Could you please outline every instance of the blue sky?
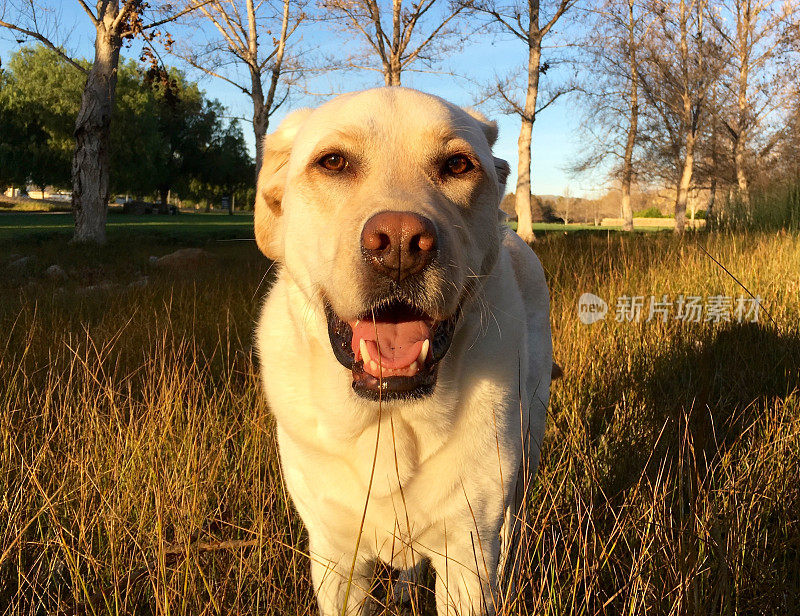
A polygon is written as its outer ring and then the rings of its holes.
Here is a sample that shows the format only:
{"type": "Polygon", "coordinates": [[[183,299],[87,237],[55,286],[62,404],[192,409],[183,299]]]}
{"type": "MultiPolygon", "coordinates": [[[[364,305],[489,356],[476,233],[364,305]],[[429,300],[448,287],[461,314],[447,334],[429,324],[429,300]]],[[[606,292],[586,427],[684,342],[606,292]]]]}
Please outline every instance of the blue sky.
{"type": "MultiPolygon", "coordinates": [[[[480,96],[481,85],[491,83],[495,75],[508,75],[523,71],[526,51],[522,42],[490,35],[483,35],[471,39],[441,64],[442,73],[404,72],[402,85],[433,93],[461,105],[473,105],[480,96]],[[453,77],[448,72],[466,77],[453,77]]],[[[580,138],[577,130],[580,119],[579,101],[573,96],[564,96],[539,116],[534,127],[532,179],[534,192],[538,194],[563,194],[567,186],[573,196],[589,196],[597,192],[591,178],[572,178],[566,169],[580,150],[580,138]]],[[[51,1],[53,23],[58,25],[57,34],[66,48],[74,55],[92,57],[94,28],[75,1],[64,3],[51,1]]],[[[308,90],[316,92],[347,91],[382,85],[383,78],[378,72],[353,70],[321,76],[309,83],[308,90]]],[[[508,184],[512,191],[516,181],[516,145],[520,127],[518,117],[501,115],[491,101],[480,108],[498,122],[500,131],[495,154],[509,161],[513,172],[508,184]]],[[[248,98],[230,85],[189,70],[189,74],[198,81],[209,96],[218,99],[232,111],[233,115],[250,118],[251,106],[248,98]]],[[[304,29],[301,44],[314,57],[315,51],[334,51],[342,48],[343,40],[322,23],[304,29]]],[[[274,116],[272,127],[293,107],[314,106],[326,98],[296,94],[290,100],[291,105],[274,116]]],[[[15,34],[0,28],[0,60],[5,61],[20,45],[15,34]]],[[[248,122],[243,122],[242,127],[252,151],[253,145],[252,130],[248,122]]],[[[138,58],[138,49],[136,45],[122,52],[127,57],[138,58]]],[[[165,62],[185,68],[178,59],[164,55],[165,62]]]]}

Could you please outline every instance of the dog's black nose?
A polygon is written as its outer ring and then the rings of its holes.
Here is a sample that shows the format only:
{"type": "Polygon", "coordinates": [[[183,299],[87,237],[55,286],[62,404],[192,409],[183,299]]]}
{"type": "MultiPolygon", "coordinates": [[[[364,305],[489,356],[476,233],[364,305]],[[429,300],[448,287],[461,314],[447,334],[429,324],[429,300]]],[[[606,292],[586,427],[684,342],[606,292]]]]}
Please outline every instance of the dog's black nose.
{"type": "Polygon", "coordinates": [[[431,220],[415,213],[396,211],[385,211],[374,215],[365,223],[361,236],[362,253],[367,262],[379,273],[399,282],[408,277],[422,271],[433,260],[437,247],[437,236],[435,226],[431,220]]]}

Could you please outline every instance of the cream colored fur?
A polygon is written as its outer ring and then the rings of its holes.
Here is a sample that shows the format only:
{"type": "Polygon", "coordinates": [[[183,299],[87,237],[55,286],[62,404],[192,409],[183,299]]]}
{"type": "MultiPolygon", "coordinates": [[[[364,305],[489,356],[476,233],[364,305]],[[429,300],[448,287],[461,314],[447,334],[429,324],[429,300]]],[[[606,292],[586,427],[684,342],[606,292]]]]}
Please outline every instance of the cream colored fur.
{"type": "Polygon", "coordinates": [[[548,293],[542,268],[532,250],[497,220],[508,167],[490,152],[498,129],[479,114],[407,88],[381,88],[338,97],[315,110],[294,111],[265,142],[264,164],[259,177],[255,219],[257,244],[281,266],[263,308],[256,335],[263,385],[277,424],[281,461],[288,489],[309,533],[311,568],[321,614],[331,616],[362,611],[377,558],[405,571],[428,559],[435,570],[438,614],[492,613],[499,609],[498,581],[503,540],[508,544],[522,492],[517,477],[537,467],[551,379],[551,342],[548,293]],[[447,318],[461,301],[462,313],[449,352],[440,363],[437,386],[431,396],[411,401],[371,402],[353,393],[350,372],[337,362],[330,347],[322,299],[326,297],[341,319],[353,319],[365,310],[366,266],[361,256],[359,238],[366,219],[385,209],[413,211],[434,220],[441,240],[440,269],[425,280],[437,300],[426,308],[438,318],[447,318]],[[435,180],[440,161],[453,147],[473,151],[483,170],[475,179],[444,183],[435,180]],[[314,170],[315,158],[331,146],[343,147],[359,161],[357,173],[344,179],[327,177],[314,170]]]}

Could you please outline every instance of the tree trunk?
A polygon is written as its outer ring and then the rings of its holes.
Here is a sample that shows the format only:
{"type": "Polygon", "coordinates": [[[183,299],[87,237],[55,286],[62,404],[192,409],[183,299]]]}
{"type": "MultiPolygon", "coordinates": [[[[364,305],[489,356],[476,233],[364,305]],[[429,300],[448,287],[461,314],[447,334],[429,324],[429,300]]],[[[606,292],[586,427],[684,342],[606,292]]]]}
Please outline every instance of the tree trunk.
{"type": "Polygon", "coordinates": [[[264,141],[268,128],[269,119],[265,105],[265,100],[262,85],[260,72],[251,66],[250,68],[251,78],[251,95],[253,106],[253,117],[252,122],[255,140],[256,154],[255,169],[257,178],[260,170],[263,158],[263,149],[264,141]]]}
{"type": "Polygon", "coordinates": [[[288,32],[290,0],[284,0],[283,7],[281,33],[275,53],[273,66],[270,72],[270,84],[265,98],[263,91],[262,72],[257,63],[258,48],[257,37],[257,28],[254,5],[252,0],[248,0],[249,42],[249,51],[252,62],[250,66],[253,104],[254,108],[253,123],[256,146],[256,163],[255,170],[257,179],[263,159],[263,143],[269,127],[270,114],[274,111],[275,98],[279,81],[282,75],[286,44],[288,32]]]}
{"type": "Polygon", "coordinates": [[[699,110],[695,113],[693,109],[693,103],[692,82],[689,73],[690,69],[688,23],[689,8],[684,0],[679,1],[679,14],[680,38],[678,44],[681,59],[680,68],[683,90],[682,95],[683,105],[681,121],[682,130],[685,131],[684,144],[684,154],[681,172],[677,186],[675,206],[675,234],[683,234],[685,230],[687,200],[693,173],[694,147],[697,135],[696,128],[699,122],[699,110]]]}
{"type": "Polygon", "coordinates": [[[689,132],[686,137],[685,150],[685,154],[682,171],[677,188],[675,207],[675,232],[680,235],[685,231],[686,213],[689,189],[692,181],[694,156],[694,149],[696,138],[693,132],[689,132]]]}
{"type": "Polygon", "coordinates": [[[713,225],[713,219],[717,188],[717,178],[713,175],[710,182],[709,195],[707,204],[706,215],[707,225],[713,225]]]}
{"type": "Polygon", "coordinates": [[[622,180],[622,197],[621,202],[624,231],[633,231],[633,215],[630,197],[633,169],[632,158],[636,140],[638,127],[638,70],[635,52],[637,42],[635,38],[633,6],[633,0],[628,0],[628,57],[630,76],[630,107],[629,124],[626,144],[623,161],[622,180]]]}
{"type": "Polygon", "coordinates": [[[118,12],[118,7],[115,2],[111,2],[97,29],[94,64],[89,72],[82,96],[81,106],[76,120],[75,135],[76,145],[72,163],[72,176],[73,182],[72,205],[76,224],[72,242],[105,243],[105,231],[109,193],[109,143],[112,113],[114,104],[121,40],[117,33],[110,28],[118,12]]]}
{"type": "MultiPolygon", "coordinates": [[[[379,18],[376,19],[376,35],[379,41],[379,46],[383,60],[384,76],[386,86],[397,86],[401,85],[401,72],[402,68],[401,59],[402,50],[403,12],[402,0],[392,0],[392,28],[391,39],[386,38],[390,52],[386,53],[384,44],[380,40],[384,35],[379,26],[379,18]]],[[[377,8],[377,3],[373,4],[377,8]]]]}
{"type": "Polygon", "coordinates": [[[384,77],[386,86],[401,86],[401,66],[399,58],[393,56],[387,64],[386,63],[384,77]]]}
{"type": "Polygon", "coordinates": [[[739,68],[737,104],[738,108],[737,127],[734,145],[734,154],[735,168],[740,198],[749,211],[750,200],[749,195],[749,186],[744,167],[746,140],[748,129],[748,91],[751,43],[750,37],[752,26],[751,20],[752,14],[748,5],[747,10],[737,11],[737,37],[739,68]]]}
{"type": "Polygon", "coordinates": [[[630,195],[630,179],[623,178],[622,187],[621,206],[623,222],[623,231],[634,231],[633,218],[630,195]]]}
{"type": "Polygon", "coordinates": [[[623,162],[621,189],[622,193],[621,204],[624,231],[633,231],[633,214],[631,204],[631,189],[633,169],[632,160],[633,151],[635,144],[638,121],[638,102],[636,92],[637,87],[635,83],[632,83],[631,90],[631,102],[630,119],[626,145],[623,162]]]}
{"type": "MultiPolygon", "coordinates": [[[[714,208],[716,199],[718,168],[717,135],[717,121],[715,116],[712,117],[710,140],[711,172],[709,192],[709,197],[706,212],[706,228],[709,229],[714,225],[714,208]]],[[[712,105],[716,106],[716,96],[712,101],[712,105]]]]}
{"type": "Polygon", "coordinates": [[[515,209],[517,216],[517,234],[527,243],[534,241],[532,226],[532,213],[531,180],[530,176],[531,160],[532,123],[527,118],[523,118],[518,144],[518,174],[515,197],[515,209]]]}
{"type": "Polygon", "coordinates": [[[522,117],[520,133],[518,141],[518,171],[515,198],[515,209],[518,221],[517,233],[525,241],[529,243],[534,241],[532,225],[531,180],[531,151],[532,131],[536,112],[541,54],[541,39],[532,35],[529,40],[528,83],[524,112],[522,117]]]}
{"type": "Polygon", "coordinates": [[[739,192],[739,196],[743,204],[748,208],[750,204],[749,191],[749,184],[744,167],[745,159],[745,142],[743,132],[741,129],[737,135],[734,146],[734,156],[737,181],[739,192]]]}

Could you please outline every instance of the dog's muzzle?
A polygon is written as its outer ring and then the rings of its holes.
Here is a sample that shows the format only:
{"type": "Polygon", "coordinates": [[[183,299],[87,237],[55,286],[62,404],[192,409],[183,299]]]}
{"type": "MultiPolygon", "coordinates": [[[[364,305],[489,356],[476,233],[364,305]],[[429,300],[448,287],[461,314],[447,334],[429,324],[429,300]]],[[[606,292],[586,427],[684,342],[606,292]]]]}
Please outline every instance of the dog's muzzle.
{"type": "Polygon", "coordinates": [[[352,371],[354,389],[359,395],[374,400],[416,398],[431,394],[437,379],[437,365],[449,349],[455,328],[458,312],[450,318],[437,320],[420,308],[414,299],[422,290],[424,275],[439,253],[439,239],[435,224],[429,219],[415,212],[386,210],[372,215],[364,224],[360,237],[362,256],[374,279],[376,288],[383,287],[369,308],[353,321],[345,321],[337,316],[330,304],[326,304],[329,336],[335,356],[341,364],[352,371]]]}
{"type": "Polygon", "coordinates": [[[383,305],[370,309],[354,321],[348,322],[339,318],[327,303],[326,310],[329,337],[335,357],[346,368],[352,371],[352,387],[358,395],[373,400],[389,400],[418,398],[432,394],[436,383],[438,364],[450,348],[460,310],[447,320],[435,320],[409,303],[399,300],[395,300],[383,305]]]}

